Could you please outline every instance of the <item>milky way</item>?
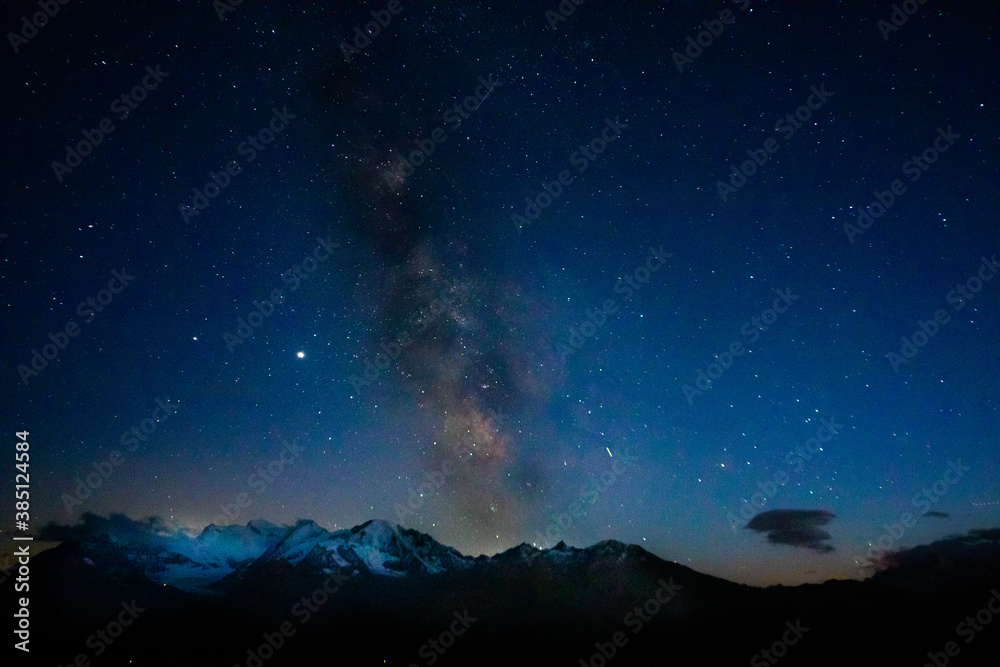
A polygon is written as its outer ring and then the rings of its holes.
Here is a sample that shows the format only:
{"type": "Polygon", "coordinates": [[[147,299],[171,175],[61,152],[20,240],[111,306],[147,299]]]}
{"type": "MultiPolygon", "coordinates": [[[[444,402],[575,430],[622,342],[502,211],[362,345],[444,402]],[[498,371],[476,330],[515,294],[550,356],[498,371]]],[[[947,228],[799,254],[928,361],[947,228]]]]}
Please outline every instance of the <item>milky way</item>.
{"type": "MultiPolygon", "coordinates": [[[[747,583],[788,583],[857,575],[856,554],[868,554],[904,513],[930,509],[896,541],[902,549],[1000,524],[996,452],[997,279],[987,281],[997,248],[996,96],[997,9],[932,2],[896,30],[879,30],[891,12],[875,3],[843,8],[792,3],[584,3],[565,18],[549,3],[410,3],[346,58],[341,43],[362,34],[377,8],[356,3],[240,3],[220,19],[208,2],[153,8],[121,2],[111,14],[71,4],[0,66],[10,85],[0,257],[6,433],[31,432],[34,513],[63,521],[119,513],[201,528],[221,515],[238,524],[257,518],[290,525],[307,518],[333,530],[380,518],[422,531],[469,554],[492,553],[551,534],[577,547],[615,538],[705,572],[747,583]],[[100,296],[113,270],[137,277],[75,335],[79,303],[100,296]],[[98,145],[89,144],[112,102],[133,91],[149,94],[98,145]],[[158,400],[180,406],[135,452],[121,435],[148,422],[158,400]],[[951,463],[972,469],[927,509],[913,502],[951,463]],[[278,458],[287,440],[303,452],[258,495],[252,474],[278,458]],[[618,287],[643,271],[651,247],[672,254],[668,263],[626,299],[618,287]],[[287,281],[321,240],[339,247],[293,290],[287,281]],[[818,454],[797,455],[825,420],[843,425],[818,454]],[[239,145],[265,128],[271,140],[248,161],[239,145]],[[776,291],[802,297],[771,323],[776,291]],[[91,149],[68,174],[54,168],[70,151],[91,149]],[[135,85],[156,68],[169,76],[152,92],[135,85]],[[606,487],[601,480],[628,451],[634,460],[606,487]],[[253,500],[234,518],[222,510],[243,494],[253,500]],[[287,129],[271,131],[273,109],[288,110],[287,129]],[[196,189],[212,204],[185,218],[196,189]],[[80,489],[91,495],[70,510],[62,497],[80,489]],[[734,167],[746,182],[719,196],[734,167]],[[577,504],[599,482],[599,499],[577,504]],[[264,307],[276,288],[287,299],[264,307]],[[23,382],[18,366],[38,372],[23,382]]],[[[4,23],[17,32],[29,3],[0,2],[4,23]]]]}
{"type": "Polygon", "coordinates": [[[505,306],[512,298],[489,284],[490,276],[472,275],[463,261],[467,249],[460,238],[436,233],[431,206],[413,190],[402,158],[427,136],[410,132],[404,116],[379,112],[390,93],[362,80],[351,68],[337,63],[330,74],[347,129],[341,134],[342,156],[334,179],[350,203],[356,233],[366,241],[377,262],[366,283],[378,286],[364,295],[379,324],[367,343],[372,361],[380,349],[396,357],[387,370],[386,381],[400,382],[439,428],[433,441],[403,443],[426,452],[427,470],[456,469],[441,492],[465,524],[481,532],[523,533],[525,480],[535,479],[539,471],[520,456],[506,411],[522,402],[527,379],[517,371],[525,365],[524,355],[502,333],[506,325],[505,306]]]}

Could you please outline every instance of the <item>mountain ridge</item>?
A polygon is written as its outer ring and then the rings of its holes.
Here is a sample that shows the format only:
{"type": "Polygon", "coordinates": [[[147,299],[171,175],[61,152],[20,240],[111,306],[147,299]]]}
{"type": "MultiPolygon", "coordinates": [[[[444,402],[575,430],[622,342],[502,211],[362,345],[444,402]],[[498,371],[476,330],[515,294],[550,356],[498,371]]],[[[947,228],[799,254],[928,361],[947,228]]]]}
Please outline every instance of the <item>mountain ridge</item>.
{"type": "MultiPolygon", "coordinates": [[[[491,556],[466,556],[421,532],[377,519],[332,532],[309,520],[285,527],[257,519],[244,525],[208,526],[194,537],[170,533],[154,522],[123,524],[125,529],[69,539],[31,559],[32,621],[51,664],[66,664],[97,628],[104,628],[126,602],[146,610],[116,650],[116,660],[101,664],[178,664],[193,644],[201,647],[203,663],[252,667],[309,664],[344,640],[363,646],[373,660],[354,664],[411,664],[414,650],[449,627],[458,617],[476,619],[469,632],[441,664],[519,665],[576,664],[576,658],[610,651],[609,637],[628,641],[614,665],[662,664],[664,656],[689,656],[707,664],[743,664],[768,641],[778,640],[789,622],[810,629],[782,665],[920,664],[927,651],[952,638],[956,621],[981,609],[1000,580],[1000,533],[983,531],[897,555],[900,567],[868,579],[761,588],[726,581],[661,558],[638,546],[607,539],[582,549],[561,543],[545,550],[523,543],[491,556]],[[260,665],[246,653],[288,623],[296,634],[279,656],[260,665]],[[925,576],[938,563],[942,552],[962,577],[950,580],[925,576]]],[[[999,636],[962,648],[963,664],[994,664],[999,636]]]]}
{"type": "Polygon", "coordinates": [[[470,556],[443,544],[425,533],[380,519],[372,519],[351,528],[329,531],[312,520],[302,520],[291,526],[282,526],[263,520],[253,520],[244,525],[207,525],[194,539],[182,534],[164,535],[129,534],[117,536],[98,534],[78,541],[80,557],[95,565],[101,562],[113,563],[120,568],[126,563],[156,584],[173,586],[189,593],[214,594],[230,584],[274,568],[279,561],[295,566],[307,561],[312,567],[324,570],[343,569],[374,576],[438,575],[494,565],[571,565],[599,559],[607,559],[667,562],[637,546],[607,539],[585,548],[571,547],[561,541],[553,547],[541,549],[525,542],[491,556],[470,556]]]}

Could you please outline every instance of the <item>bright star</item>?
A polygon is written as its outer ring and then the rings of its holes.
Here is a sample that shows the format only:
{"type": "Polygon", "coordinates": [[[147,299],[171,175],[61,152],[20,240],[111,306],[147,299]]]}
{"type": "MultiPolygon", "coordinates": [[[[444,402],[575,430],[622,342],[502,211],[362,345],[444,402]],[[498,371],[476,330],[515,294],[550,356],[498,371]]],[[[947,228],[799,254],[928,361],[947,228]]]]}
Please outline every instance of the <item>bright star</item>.
{"type": "Polygon", "coordinates": [[[296,356],[301,359],[305,357],[305,353],[303,351],[299,351],[296,356]]]}

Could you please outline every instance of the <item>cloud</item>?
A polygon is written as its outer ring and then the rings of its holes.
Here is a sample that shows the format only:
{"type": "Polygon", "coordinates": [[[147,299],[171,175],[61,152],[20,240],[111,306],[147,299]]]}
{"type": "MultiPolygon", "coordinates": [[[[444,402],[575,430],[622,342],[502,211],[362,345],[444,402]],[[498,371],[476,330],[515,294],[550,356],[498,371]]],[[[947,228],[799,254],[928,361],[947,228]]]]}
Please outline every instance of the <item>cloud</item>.
{"type": "Polygon", "coordinates": [[[828,524],[836,515],[824,510],[770,510],[754,516],[746,527],[759,533],[767,533],[767,538],[770,543],[787,545],[795,547],[811,549],[819,553],[830,553],[836,548],[824,542],[832,538],[830,534],[818,527],[828,524]]]}
{"type": "Polygon", "coordinates": [[[74,525],[61,525],[51,521],[40,529],[38,539],[42,541],[81,541],[93,536],[105,534],[120,541],[126,541],[132,543],[153,543],[164,537],[176,534],[178,528],[169,526],[161,517],[153,516],[138,520],[134,520],[123,514],[112,514],[106,517],[87,512],[82,515],[80,524],[74,525]]]}
{"type": "Polygon", "coordinates": [[[879,552],[873,563],[879,580],[925,592],[960,586],[980,586],[994,583],[1000,579],[1000,528],[972,529],[966,535],[953,535],[931,543],[895,551],[879,552]]]}
{"type": "Polygon", "coordinates": [[[990,529],[976,529],[970,530],[968,535],[961,538],[958,538],[970,543],[977,543],[983,541],[996,541],[1000,542],[1000,528],[994,528],[990,529]]]}
{"type": "Polygon", "coordinates": [[[934,518],[947,518],[951,516],[947,513],[945,513],[931,510],[933,511],[924,512],[923,516],[934,518]]]}
{"type": "Polygon", "coordinates": [[[880,559],[879,566],[884,567],[898,567],[902,565],[908,565],[921,560],[933,558],[938,559],[952,557],[960,557],[983,550],[995,552],[1000,556],[1000,527],[989,529],[974,529],[963,535],[952,535],[928,544],[917,546],[896,551],[880,552],[880,559]]]}

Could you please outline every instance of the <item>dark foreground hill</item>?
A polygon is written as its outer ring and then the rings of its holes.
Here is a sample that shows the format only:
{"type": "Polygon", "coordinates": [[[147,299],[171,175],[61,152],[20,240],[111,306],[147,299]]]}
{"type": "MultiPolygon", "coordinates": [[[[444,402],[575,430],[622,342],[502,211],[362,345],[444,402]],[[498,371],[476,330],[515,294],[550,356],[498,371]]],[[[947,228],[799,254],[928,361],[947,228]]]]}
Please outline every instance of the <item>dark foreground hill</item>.
{"type": "Polygon", "coordinates": [[[95,536],[63,544],[31,560],[32,665],[206,665],[259,667],[277,665],[582,665],[812,665],[912,665],[937,664],[995,665],[1000,654],[1000,612],[999,580],[1000,552],[996,540],[977,540],[969,568],[962,568],[963,552],[952,549],[947,557],[950,569],[930,572],[940,563],[927,552],[867,581],[832,581],[819,585],[760,589],[727,582],[660,559],[636,546],[607,541],[582,550],[559,545],[546,551],[523,545],[492,557],[469,558],[421,533],[376,521],[332,534],[309,521],[290,528],[254,521],[244,527],[210,527],[197,538],[95,536]],[[921,591],[919,583],[931,579],[936,585],[921,591]]]}

